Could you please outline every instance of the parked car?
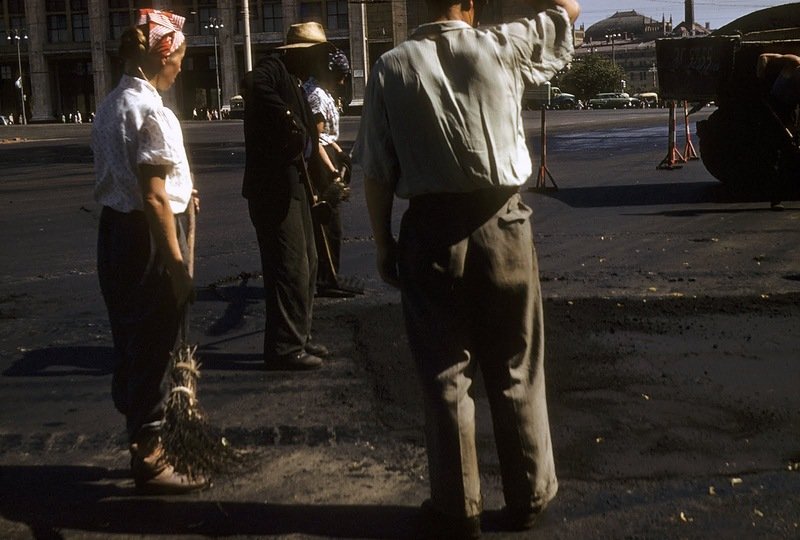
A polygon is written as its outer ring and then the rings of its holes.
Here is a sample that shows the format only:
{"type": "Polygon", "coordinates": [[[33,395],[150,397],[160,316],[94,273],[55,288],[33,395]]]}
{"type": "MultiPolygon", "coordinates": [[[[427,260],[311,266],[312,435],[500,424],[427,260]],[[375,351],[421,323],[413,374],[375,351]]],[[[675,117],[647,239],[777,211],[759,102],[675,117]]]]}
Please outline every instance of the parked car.
{"type": "Polygon", "coordinates": [[[629,96],[629,94],[622,92],[612,92],[608,93],[600,93],[588,101],[588,108],[595,109],[611,109],[632,108],[636,108],[640,106],[640,100],[636,98],[629,96]]]}
{"type": "Polygon", "coordinates": [[[573,109],[577,108],[577,98],[572,94],[565,93],[561,93],[556,95],[551,98],[549,108],[562,110],[569,109],[573,109]]]}
{"type": "Polygon", "coordinates": [[[239,95],[236,95],[230,98],[229,115],[230,119],[244,119],[244,114],[245,104],[243,96],[239,95]]]}
{"type": "Polygon", "coordinates": [[[635,94],[634,97],[640,100],[641,104],[639,105],[644,108],[655,108],[659,107],[659,97],[657,93],[653,92],[645,92],[643,93],[635,94]]]}

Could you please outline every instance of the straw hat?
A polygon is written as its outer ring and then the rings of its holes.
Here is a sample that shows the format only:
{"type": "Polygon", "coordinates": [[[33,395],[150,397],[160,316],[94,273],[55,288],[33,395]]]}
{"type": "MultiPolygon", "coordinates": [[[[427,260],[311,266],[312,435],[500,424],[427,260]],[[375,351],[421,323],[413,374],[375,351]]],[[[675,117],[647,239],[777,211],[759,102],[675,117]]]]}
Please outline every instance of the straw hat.
{"type": "Polygon", "coordinates": [[[282,49],[305,48],[323,44],[332,45],[328,42],[323,26],[317,22],[305,22],[291,25],[287,31],[286,44],[275,48],[282,49]]]}

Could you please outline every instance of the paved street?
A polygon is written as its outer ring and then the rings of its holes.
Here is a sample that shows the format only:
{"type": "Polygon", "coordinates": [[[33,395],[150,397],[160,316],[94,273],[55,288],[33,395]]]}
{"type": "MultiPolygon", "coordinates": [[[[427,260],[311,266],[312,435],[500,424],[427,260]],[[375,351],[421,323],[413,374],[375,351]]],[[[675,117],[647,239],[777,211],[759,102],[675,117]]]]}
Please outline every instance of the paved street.
{"type": "MultiPolygon", "coordinates": [[[[128,477],[123,420],[113,409],[109,395],[111,363],[110,334],[95,271],[95,243],[99,209],[92,199],[93,177],[88,125],[0,126],[0,478],[0,538],[204,537],[413,538],[417,507],[428,496],[420,401],[403,331],[398,293],[381,284],[375,270],[360,169],[355,170],[352,199],[345,205],[342,274],[364,285],[365,294],[352,299],[317,299],[314,336],[335,352],[323,370],[308,375],[262,370],[263,306],[257,243],[240,193],[244,156],[241,122],[185,122],[184,129],[203,205],[198,224],[196,275],[198,298],[192,309],[191,329],[203,367],[199,398],[212,420],[248,458],[242,468],[216,479],[212,490],[181,498],[135,497],[128,477]]],[[[540,523],[527,535],[503,531],[496,516],[503,503],[485,396],[476,384],[486,538],[791,538],[800,536],[800,335],[800,202],[787,200],[785,212],[772,212],[765,197],[729,192],[694,161],[669,172],[655,169],[668,150],[665,110],[548,112],[548,168],[559,189],[524,194],[532,208],[545,303],[548,393],[560,492],[540,523]]],[[[539,166],[539,113],[525,113],[535,167],[539,166]]],[[[343,146],[352,146],[358,118],[343,119],[343,146]]]]}

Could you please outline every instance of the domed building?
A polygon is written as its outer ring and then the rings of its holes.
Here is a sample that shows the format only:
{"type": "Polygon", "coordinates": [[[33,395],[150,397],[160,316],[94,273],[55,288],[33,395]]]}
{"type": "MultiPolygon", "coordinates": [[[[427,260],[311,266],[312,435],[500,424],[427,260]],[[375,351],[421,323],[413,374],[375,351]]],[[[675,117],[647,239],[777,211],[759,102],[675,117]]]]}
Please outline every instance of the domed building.
{"type": "Polygon", "coordinates": [[[672,15],[667,19],[663,13],[660,21],[641,14],[633,10],[619,11],[585,29],[584,42],[576,50],[576,61],[580,61],[581,57],[592,54],[598,54],[607,58],[624,70],[625,75],[617,88],[610,88],[606,91],[624,91],[631,94],[645,92],[658,92],[655,40],[660,38],[693,35],[704,35],[710,33],[709,25],[702,26],[694,22],[693,0],[685,0],[686,20],[673,28],[672,15]]]}
{"type": "Polygon", "coordinates": [[[592,25],[585,30],[584,43],[603,43],[610,40],[609,36],[615,36],[615,40],[634,41],[646,41],[668,36],[672,31],[672,21],[667,22],[663,16],[660,22],[644,15],[638,13],[633,10],[616,12],[611,16],[592,25]]]}

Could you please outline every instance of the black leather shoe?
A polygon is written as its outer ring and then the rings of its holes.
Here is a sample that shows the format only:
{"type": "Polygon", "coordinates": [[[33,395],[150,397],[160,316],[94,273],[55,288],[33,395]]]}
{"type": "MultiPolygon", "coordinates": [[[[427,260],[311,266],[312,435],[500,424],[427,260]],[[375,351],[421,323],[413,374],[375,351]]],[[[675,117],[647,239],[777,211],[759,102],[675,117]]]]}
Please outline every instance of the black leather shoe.
{"type": "Polygon", "coordinates": [[[318,343],[314,343],[310,341],[306,343],[304,348],[305,352],[318,357],[323,358],[329,356],[330,352],[328,348],[324,345],[318,343]]]}
{"type": "Polygon", "coordinates": [[[320,368],[324,361],[319,357],[302,350],[301,352],[282,356],[265,361],[268,370],[311,370],[320,368]]]}
{"type": "Polygon", "coordinates": [[[421,516],[419,537],[428,540],[478,540],[481,535],[480,516],[464,517],[458,517],[445,514],[434,507],[432,502],[429,498],[421,504],[421,516]]]}
{"type": "Polygon", "coordinates": [[[523,531],[531,529],[535,524],[544,508],[512,508],[506,507],[503,512],[506,525],[511,531],[523,531]]]}

